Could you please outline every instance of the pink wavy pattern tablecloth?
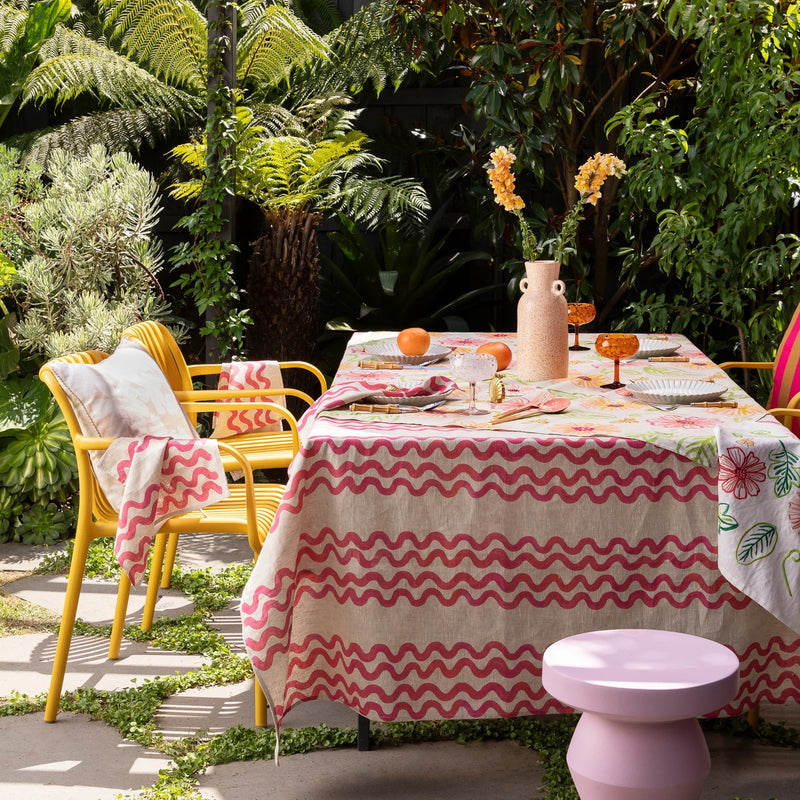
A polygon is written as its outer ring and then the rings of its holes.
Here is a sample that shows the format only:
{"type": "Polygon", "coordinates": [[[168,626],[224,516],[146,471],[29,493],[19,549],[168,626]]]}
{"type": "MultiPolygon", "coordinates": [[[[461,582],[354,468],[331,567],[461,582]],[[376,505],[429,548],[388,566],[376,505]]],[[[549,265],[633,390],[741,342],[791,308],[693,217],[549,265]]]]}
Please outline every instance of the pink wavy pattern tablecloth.
{"type": "MultiPolygon", "coordinates": [[[[717,565],[717,484],[715,468],[647,440],[610,435],[557,435],[544,429],[522,430],[425,423],[421,414],[364,419],[348,413],[324,412],[306,428],[303,448],[291,468],[286,495],[242,599],[244,639],[254,668],[273,705],[278,722],[296,702],[322,697],[340,701],[374,720],[502,717],[567,710],[542,690],[541,656],[550,643],[578,632],[608,628],[657,627],[702,635],[730,645],[742,662],[740,692],[721,713],[736,714],[761,699],[773,702],[800,697],[800,637],[727,582],[717,565]]],[[[335,382],[354,377],[354,363],[363,356],[357,334],[335,382]]],[[[473,334],[472,346],[491,336],[473,334]]]]}

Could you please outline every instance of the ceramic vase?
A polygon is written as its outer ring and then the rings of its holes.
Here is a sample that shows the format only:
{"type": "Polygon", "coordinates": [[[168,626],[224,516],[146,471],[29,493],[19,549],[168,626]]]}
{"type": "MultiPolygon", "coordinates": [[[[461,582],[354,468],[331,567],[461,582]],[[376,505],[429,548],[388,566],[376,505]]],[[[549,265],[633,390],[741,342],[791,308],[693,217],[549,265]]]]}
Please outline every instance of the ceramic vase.
{"type": "Polygon", "coordinates": [[[568,310],[564,283],[558,279],[560,263],[556,261],[525,262],[526,274],[520,284],[522,294],[517,311],[517,372],[519,379],[539,381],[567,378],[569,354],[568,310]]]}

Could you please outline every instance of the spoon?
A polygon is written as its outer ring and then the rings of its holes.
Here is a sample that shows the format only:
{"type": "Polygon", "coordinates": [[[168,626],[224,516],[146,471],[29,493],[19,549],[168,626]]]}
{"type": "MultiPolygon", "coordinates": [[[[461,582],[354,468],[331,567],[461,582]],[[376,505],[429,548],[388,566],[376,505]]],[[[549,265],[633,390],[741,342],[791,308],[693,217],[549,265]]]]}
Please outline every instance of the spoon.
{"type": "Polygon", "coordinates": [[[570,400],[562,397],[553,397],[544,401],[539,406],[528,406],[515,410],[511,410],[495,417],[490,424],[499,424],[510,421],[515,421],[537,415],[541,413],[549,414],[563,412],[570,404],[570,400]]]}

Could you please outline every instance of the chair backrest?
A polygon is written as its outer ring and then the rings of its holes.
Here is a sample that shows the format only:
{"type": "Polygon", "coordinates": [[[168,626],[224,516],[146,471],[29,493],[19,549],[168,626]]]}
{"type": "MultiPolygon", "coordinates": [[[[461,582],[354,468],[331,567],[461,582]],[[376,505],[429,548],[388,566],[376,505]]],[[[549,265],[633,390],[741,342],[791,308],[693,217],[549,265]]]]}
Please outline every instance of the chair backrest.
{"type": "MultiPolygon", "coordinates": [[[[85,522],[89,523],[93,517],[97,523],[104,521],[116,523],[118,515],[111,505],[96,478],[87,450],[75,446],[75,452],[79,476],[79,499],[80,507],[79,514],[86,515],[85,522]]],[[[76,436],[82,433],[74,410],[64,390],[51,369],[52,363],[96,364],[108,358],[108,354],[100,351],[84,351],[52,360],[41,367],[39,377],[48,387],[64,415],[73,444],[76,436]]]]}
{"type": "Polygon", "coordinates": [[[162,324],[152,319],[135,324],[124,330],[123,335],[141,343],[154,359],[164,373],[173,391],[192,391],[192,380],[185,360],[179,346],[171,332],[162,324]]]}
{"type": "MultiPolygon", "coordinates": [[[[800,392],[800,305],[794,313],[790,322],[785,331],[774,360],[773,373],[773,384],[767,407],[772,408],[786,408],[792,397],[800,392]]],[[[795,434],[800,435],[800,419],[792,417],[790,428],[795,434]]]]}

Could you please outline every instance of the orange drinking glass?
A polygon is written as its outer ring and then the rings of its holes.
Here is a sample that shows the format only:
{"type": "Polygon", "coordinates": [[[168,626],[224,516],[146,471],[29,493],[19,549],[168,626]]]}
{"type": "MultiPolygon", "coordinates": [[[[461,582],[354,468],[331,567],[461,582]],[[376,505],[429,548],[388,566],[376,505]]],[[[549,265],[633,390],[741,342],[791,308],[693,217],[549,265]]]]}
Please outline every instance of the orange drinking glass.
{"type": "Polygon", "coordinates": [[[585,325],[594,320],[596,314],[596,310],[594,305],[590,303],[568,303],[568,323],[574,325],[575,333],[574,344],[568,348],[572,351],[583,351],[588,350],[591,348],[579,345],[579,329],[581,325],[585,325]]]}
{"type": "Polygon", "coordinates": [[[603,385],[601,388],[616,389],[626,385],[620,381],[619,372],[619,360],[633,355],[639,350],[639,341],[636,335],[624,333],[607,333],[599,334],[595,342],[595,349],[601,355],[614,360],[614,377],[613,382],[603,385]]]}

